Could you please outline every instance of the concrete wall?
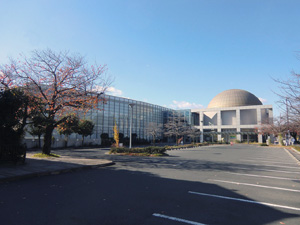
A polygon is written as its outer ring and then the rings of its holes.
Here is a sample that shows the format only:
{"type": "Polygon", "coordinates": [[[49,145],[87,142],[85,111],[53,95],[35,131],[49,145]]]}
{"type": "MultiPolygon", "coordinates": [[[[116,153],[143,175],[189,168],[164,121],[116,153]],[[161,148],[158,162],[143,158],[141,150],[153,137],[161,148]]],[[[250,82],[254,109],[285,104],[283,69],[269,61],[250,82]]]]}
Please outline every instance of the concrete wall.
{"type": "Polygon", "coordinates": [[[203,116],[205,118],[203,118],[204,120],[203,121],[205,126],[213,125],[217,125],[217,112],[205,112],[203,116]]]}
{"type": "Polygon", "coordinates": [[[230,111],[221,111],[221,117],[222,125],[236,125],[236,111],[234,110],[230,111]]]}
{"type": "Polygon", "coordinates": [[[257,110],[255,109],[247,109],[243,110],[240,110],[240,124],[243,125],[253,125],[257,124],[257,110]]]}
{"type": "MultiPolygon", "coordinates": [[[[223,129],[234,129],[238,132],[241,132],[241,129],[254,129],[260,126],[265,120],[272,121],[273,119],[273,110],[271,105],[255,105],[253,106],[230,107],[218,108],[197,109],[193,109],[190,111],[194,114],[198,114],[197,119],[199,118],[199,122],[194,124],[200,124],[196,127],[202,132],[205,130],[217,130],[217,132],[222,132],[223,129]]],[[[241,141],[241,135],[236,133],[236,139],[241,141]]],[[[258,142],[262,143],[262,135],[258,135],[258,142]]],[[[218,133],[218,140],[222,140],[222,135],[218,133]]],[[[202,141],[203,135],[201,135],[200,138],[202,141]]]]}

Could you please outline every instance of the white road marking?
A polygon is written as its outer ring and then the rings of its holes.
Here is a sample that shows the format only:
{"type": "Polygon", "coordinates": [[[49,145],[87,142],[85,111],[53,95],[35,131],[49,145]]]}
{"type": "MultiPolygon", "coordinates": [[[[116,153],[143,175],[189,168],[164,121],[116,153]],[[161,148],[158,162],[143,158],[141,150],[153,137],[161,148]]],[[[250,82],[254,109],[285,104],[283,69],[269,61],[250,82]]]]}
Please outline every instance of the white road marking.
{"type": "Polygon", "coordinates": [[[295,165],[295,163],[288,163],[276,161],[272,161],[262,160],[249,160],[251,159],[247,160],[242,160],[242,159],[239,161],[247,161],[252,162],[250,161],[258,162],[262,162],[273,163],[284,164],[295,165]]]}
{"type": "Polygon", "coordinates": [[[224,199],[231,200],[239,201],[244,202],[250,203],[263,205],[275,207],[280,208],[289,209],[297,211],[300,211],[300,208],[293,207],[281,205],[274,204],[270,203],[254,201],[250,200],[235,198],[224,196],[215,195],[203,193],[196,192],[190,191],[188,191],[188,193],[193,194],[199,195],[212,197],[224,199]]]}
{"type": "Polygon", "coordinates": [[[266,157],[262,157],[250,158],[247,159],[251,160],[257,160],[255,161],[260,160],[264,160],[275,161],[282,160],[282,157],[278,158],[279,157],[273,158],[268,158],[266,155],[266,157]]]}
{"type": "Polygon", "coordinates": [[[236,173],[228,172],[226,173],[237,175],[247,176],[260,177],[265,178],[276,179],[287,180],[296,181],[300,181],[300,179],[287,178],[283,177],[278,177],[268,176],[258,175],[250,174],[236,173]]]}
{"type": "Polygon", "coordinates": [[[252,170],[265,171],[274,172],[287,173],[291,173],[300,174],[300,172],[288,171],[274,170],[264,169],[252,168],[238,167],[232,166],[231,168],[241,169],[246,170],[252,170]]]}
{"type": "Polygon", "coordinates": [[[175,217],[168,216],[156,213],[154,213],[153,216],[159,217],[171,220],[185,223],[195,225],[204,225],[206,224],[196,222],[183,219],[175,217]]]}
{"type": "Polygon", "coordinates": [[[249,164],[250,166],[253,165],[263,166],[276,167],[287,168],[296,169],[300,169],[299,165],[298,167],[284,166],[276,165],[272,165],[258,164],[249,164]]]}
{"type": "Polygon", "coordinates": [[[241,185],[247,186],[251,186],[265,188],[272,189],[281,190],[295,192],[300,192],[300,190],[291,189],[276,187],[267,186],[263,185],[252,184],[246,183],[234,182],[230,181],[220,180],[208,179],[210,180],[218,182],[227,183],[241,185]]]}
{"type": "Polygon", "coordinates": [[[289,155],[290,157],[294,159],[294,161],[296,161],[299,166],[300,164],[300,163],[298,159],[286,149],[284,149],[289,155]]]}

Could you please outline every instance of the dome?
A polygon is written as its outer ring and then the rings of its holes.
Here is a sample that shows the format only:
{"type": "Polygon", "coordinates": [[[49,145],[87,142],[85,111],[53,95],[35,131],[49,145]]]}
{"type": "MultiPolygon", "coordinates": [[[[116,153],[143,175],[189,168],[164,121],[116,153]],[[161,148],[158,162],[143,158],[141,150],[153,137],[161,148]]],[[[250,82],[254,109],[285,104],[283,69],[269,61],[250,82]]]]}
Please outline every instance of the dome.
{"type": "Polygon", "coordinates": [[[222,92],[215,96],[210,102],[207,108],[212,108],[231,107],[243,106],[258,105],[262,105],[262,103],[256,96],[249,92],[244,90],[236,89],[231,89],[222,92]]]}

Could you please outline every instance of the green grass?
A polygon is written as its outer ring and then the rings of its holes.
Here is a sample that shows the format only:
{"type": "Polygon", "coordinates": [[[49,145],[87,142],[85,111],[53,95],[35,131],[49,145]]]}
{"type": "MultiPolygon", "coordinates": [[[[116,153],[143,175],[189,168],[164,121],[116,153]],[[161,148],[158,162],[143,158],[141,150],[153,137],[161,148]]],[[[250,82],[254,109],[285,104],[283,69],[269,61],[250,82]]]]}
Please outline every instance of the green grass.
{"type": "Polygon", "coordinates": [[[140,156],[155,157],[168,156],[168,154],[164,153],[157,153],[153,154],[147,153],[109,153],[112,154],[126,155],[135,156],[140,156]]]}
{"type": "Polygon", "coordinates": [[[51,153],[50,154],[38,153],[36,154],[34,154],[33,157],[40,158],[52,158],[52,157],[56,158],[61,157],[59,155],[51,153]]]}
{"type": "Polygon", "coordinates": [[[293,148],[300,152],[300,147],[298,146],[292,146],[293,148]]]}

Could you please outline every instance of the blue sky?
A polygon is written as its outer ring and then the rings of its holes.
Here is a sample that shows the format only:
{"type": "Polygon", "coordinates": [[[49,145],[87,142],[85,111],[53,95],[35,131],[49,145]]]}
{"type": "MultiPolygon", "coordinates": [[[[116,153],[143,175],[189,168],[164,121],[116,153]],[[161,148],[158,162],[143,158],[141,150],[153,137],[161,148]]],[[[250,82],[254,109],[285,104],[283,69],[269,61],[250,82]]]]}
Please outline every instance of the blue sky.
{"type": "Polygon", "coordinates": [[[6,63],[9,57],[17,57],[20,52],[26,54],[35,49],[69,50],[80,53],[91,63],[107,64],[108,74],[114,77],[113,90],[121,96],[169,107],[206,107],[214,96],[227,89],[244,89],[263,99],[265,104],[273,104],[276,114],[280,113],[276,104],[278,97],[273,93],[278,91],[278,84],[273,81],[271,77],[286,79],[292,71],[300,72],[300,62],[297,58],[297,51],[300,51],[300,18],[299,14],[300,0],[150,0],[84,0],[0,0],[1,9],[0,20],[0,63],[6,63]]]}

